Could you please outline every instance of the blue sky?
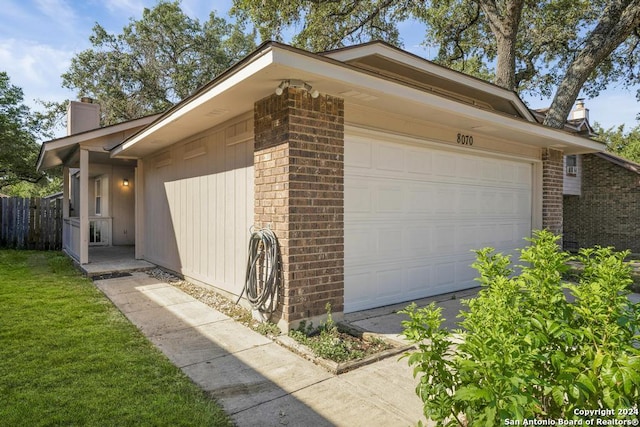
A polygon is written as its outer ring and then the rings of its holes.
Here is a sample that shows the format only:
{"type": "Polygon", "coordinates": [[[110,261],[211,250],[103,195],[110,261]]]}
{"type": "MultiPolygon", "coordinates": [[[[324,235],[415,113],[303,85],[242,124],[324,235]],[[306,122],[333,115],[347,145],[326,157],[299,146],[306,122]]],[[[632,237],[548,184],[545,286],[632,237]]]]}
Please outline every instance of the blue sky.
{"type": "MultiPolygon", "coordinates": [[[[0,11],[0,71],[6,71],[11,79],[11,83],[23,89],[25,103],[34,109],[40,108],[33,100],[58,101],[75,98],[75,93],[62,88],[60,75],[67,71],[72,57],[90,47],[89,38],[93,26],[97,21],[111,33],[120,33],[130,19],[140,19],[144,7],[153,7],[157,0],[3,0],[0,11]]],[[[625,123],[628,129],[637,124],[635,118],[640,109],[635,97],[635,92],[619,88],[613,88],[604,92],[596,99],[588,99],[585,104],[590,110],[590,121],[599,123],[606,128],[625,123]]],[[[181,5],[184,12],[205,21],[212,9],[220,16],[226,17],[233,0],[182,0],[181,5]]],[[[420,45],[424,35],[422,28],[418,25],[407,23],[400,27],[405,49],[418,55],[428,57],[430,53],[420,45]]],[[[531,108],[548,107],[549,100],[524,98],[531,108]]]]}

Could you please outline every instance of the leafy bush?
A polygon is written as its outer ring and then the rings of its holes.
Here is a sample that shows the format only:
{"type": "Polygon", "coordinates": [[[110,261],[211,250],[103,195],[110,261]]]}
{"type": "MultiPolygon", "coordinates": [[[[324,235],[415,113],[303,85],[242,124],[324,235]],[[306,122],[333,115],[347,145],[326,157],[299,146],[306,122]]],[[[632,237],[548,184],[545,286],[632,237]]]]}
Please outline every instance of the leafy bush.
{"type": "Polygon", "coordinates": [[[440,309],[433,305],[419,309],[413,304],[402,311],[410,317],[403,324],[405,337],[418,345],[419,350],[405,355],[421,380],[415,391],[424,402],[424,415],[439,425],[505,425],[506,420],[541,419],[575,419],[574,409],[604,409],[633,408],[640,400],[640,359],[639,340],[640,304],[633,304],[627,299],[631,268],[623,261],[627,253],[617,253],[608,248],[583,249],[575,258],[585,265],[578,284],[561,281],[571,255],[558,250],[558,237],[547,231],[534,232],[529,246],[521,251],[519,273],[514,275],[509,257],[497,254],[491,247],[476,251],[477,259],[473,266],[479,273],[478,280],[483,288],[475,299],[461,301],[468,309],[461,312],[461,330],[450,332],[440,328],[443,320],[440,309]]]}

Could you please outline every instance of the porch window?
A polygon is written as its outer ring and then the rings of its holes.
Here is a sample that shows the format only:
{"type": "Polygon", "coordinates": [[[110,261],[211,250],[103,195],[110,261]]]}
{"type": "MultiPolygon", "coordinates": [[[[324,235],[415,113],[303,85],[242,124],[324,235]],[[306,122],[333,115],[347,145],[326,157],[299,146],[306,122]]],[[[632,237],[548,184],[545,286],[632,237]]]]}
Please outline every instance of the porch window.
{"type": "Polygon", "coordinates": [[[95,215],[97,216],[101,216],[102,214],[102,196],[101,183],[101,179],[96,179],[95,182],[95,215]]]}

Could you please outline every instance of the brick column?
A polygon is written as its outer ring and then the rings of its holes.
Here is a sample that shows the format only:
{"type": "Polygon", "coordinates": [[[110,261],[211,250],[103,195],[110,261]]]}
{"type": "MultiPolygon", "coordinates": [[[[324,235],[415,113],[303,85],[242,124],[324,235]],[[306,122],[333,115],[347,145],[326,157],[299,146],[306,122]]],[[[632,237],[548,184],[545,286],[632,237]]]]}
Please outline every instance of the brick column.
{"type": "Polygon", "coordinates": [[[330,303],[334,314],[339,318],[343,311],[344,295],[344,105],[343,99],[322,95],[314,99],[305,89],[287,88],[281,96],[273,95],[254,103],[255,138],[254,161],[255,187],[255,226],[260,227],[270,226],[279,240],[282,258],[282,294],[279,326],[286,330],[297,325],[303,319],[315,319],[315,324],[326,311],[325,306],[330,303]]]}
{"type": "MultiPolygon", "coordinates": [[[[563,152],[558,150],[548,148],[543,150],[542,156],[543,166],[543,180],[542,227],[558,235],[562,235],[563,227],[563,179],[564,175],[563,166],[563,152]]],[[[558,242],[562,247],[562,241],[558,242]]]]}

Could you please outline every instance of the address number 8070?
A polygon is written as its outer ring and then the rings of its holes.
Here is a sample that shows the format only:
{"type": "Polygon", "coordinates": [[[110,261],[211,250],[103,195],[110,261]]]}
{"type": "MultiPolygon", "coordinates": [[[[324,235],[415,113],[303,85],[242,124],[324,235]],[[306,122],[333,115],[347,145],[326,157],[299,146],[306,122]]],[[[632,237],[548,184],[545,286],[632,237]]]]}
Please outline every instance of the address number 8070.
{"type": "Polygon", "coordinates": [[[459,133],[457,135],[457,141],[456,141],[458,144],[472,146],[473,144],[473,136],[459,133]]]}

